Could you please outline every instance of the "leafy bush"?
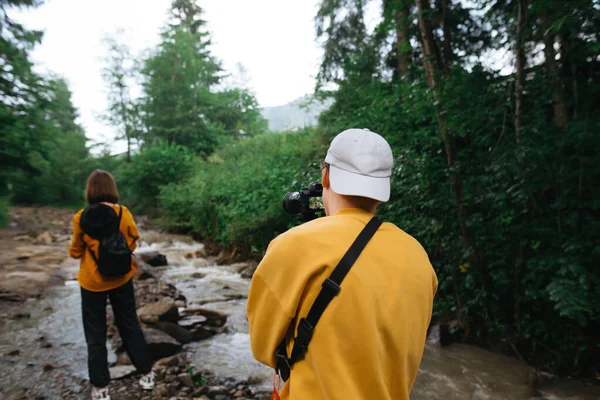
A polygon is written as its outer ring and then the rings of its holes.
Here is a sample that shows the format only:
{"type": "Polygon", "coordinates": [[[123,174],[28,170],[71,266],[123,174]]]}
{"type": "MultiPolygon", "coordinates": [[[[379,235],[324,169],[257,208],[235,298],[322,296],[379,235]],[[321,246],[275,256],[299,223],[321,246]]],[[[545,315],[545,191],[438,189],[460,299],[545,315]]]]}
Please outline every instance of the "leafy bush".
{"type": "Polygon", "coordinates": [[[181,184],[171,184],[163,187],[160,198],[164,216],[164,223],[171,226],[189,229],[195,233],[229,246],[240,246],[254,253],[261,253],[275,236],[288,228],[291,220],[282,207],[282,198],[286,192],[299,189],[313,178],[315,169],[309,169],[315,148],[315,135],[311,129],[298,132],[277,134],[263,134],[226,146],[205,161],[199,162],[192,178],[181,184]]]}
{"type": "Polygon", "coordinates": [[[195,156],[192,151],[182,146],[163,142],[159,142],[145,149],[139,154],[132,157],[131,162],[125,164],[116,172],[115,176],[120,193],[121,201],[136,211],[149,215],[157,214],[158,198],[162,186],[182,182],[189,176],[193,170],[195,162],[195,156]]]}
{"type": "Polygon", "coordinates": [[[32,152],[28,154],[28,162],[31,166],[30,170],[21,169],[14,171],[8,176],[13,188],[11,195],[15,203],[24,204],[77,205],[82,204],[85,183],[94,161],[89,155],[86,146],[86,137],[80,132],[59,133],[52,141],[47,141],[43,143],[44,148],[42,152],[32,152]]]}
{"type": "MultiPolygon", "coordinates": [[[[600,168],[600,142],[597,138],[598,122],[582,121],[570,121],[567,130],[558,129],[544,112],[529,119],[520,141],[506,135],[510,128],[506,118],[511,106],[510,81],[480,67],[468,71],[456,69],[445,80],[438,102],[444,105],[448,130],[456,137],[458,166],[464,186],[464,204],[469,213],[467,223],[475,238],[478,262],[472,262],[472,253],[464,246],[447,159],[431,96],[423,83],[383,82],[369,79],[360,83],[354,75],[341,84],[332,108],[321,116],[320,127],[328,139],[347,126],[369,127],[383,135],[391,143],[396,160],[392,181],[392,199],[381,207],[381,215],[416,237],[427,250],[440,282],[435,304],[435,314],[442,319],[459,321],[455,337],[486,345],[492,344],[555,372],[582,372],[590,369],[600,348],[593,332],[600,328],[600,298],[594,289],[600,285],[597,263],[600,258],[600,226],[598,217],[600,168]],[[470,105],[477,98],[476,110],[470,105]]],[[[531,98],[537,101],[534,109],[547,110],[552,101],[544,81],[528,82],[531,98]]]]}

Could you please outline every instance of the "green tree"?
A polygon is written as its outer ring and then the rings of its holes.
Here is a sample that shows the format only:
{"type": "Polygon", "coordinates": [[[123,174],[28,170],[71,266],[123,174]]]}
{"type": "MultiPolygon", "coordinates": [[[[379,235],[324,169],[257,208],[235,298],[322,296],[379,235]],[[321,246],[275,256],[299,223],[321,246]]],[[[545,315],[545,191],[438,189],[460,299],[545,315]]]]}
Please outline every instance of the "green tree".
{"type": "Polygon", "coordinates": [[[38,31],[30,31],[9,18],[7,13],[10,8],[36,7],[40,3],[32,0],[0,0],[0,159],[0,195],[6,194],[8,189],[7,184],[8,174],[17,169],[27,170],[31,172],[35,171],[27,155],[37,149],[39,136],[38,129],[41,122],[42,113],[37,109],[41,100],[39,95],[40,79],[32,70],[32,63],[29,58],[29,53],[37,43],[41,41],[42,33],[38,31]]]}
{"type": "Polygon", "coordinates": [[[27,0],[1,0],[0,5],[0,196],[10,196],[13,201],[24,203],[80,203],[82,198],[82,185],[88,172],[85,167],[90,159],[83,130],[76,122],[77,112],[71,101],[71,94],[65,81],[61,78],[40,76],[33,72],[33,65],[28,54],[42,38],[42,33],[28,30],[8,17],[7,12],[12,7],[35,7],[42,2],[27,0]]]}
{"type": "Polygon", "coordinates": [[[204,22],[201,18],[202,10],[195,2],[188,0],[175,0],[172,6],[172,22],[161,32],[162,41],[152,56],[147,59],[142,70],[144,81],[143,117],[147,132],[144,139],[148,143],[161,140],[186,146],[201,154],[210,154],[222,140],[228,137],[237,137],[241,132],[252,135],[265,126],[258,123],[260,117],[256,101],[247,91],[240,89],[223,91],[218,87],[224,77],[220,63],[210,54],[210,38],[204,30],[204,22]]]}
{"type": "Polygon", "coordinates": [[[140,106],[136,99],[133,99],[130,93],[130,86],[135,76],[134,61],[127,46],[115,37],[105,39],[109,51],[106,60],[106,65],[103,71],[103,76],[108,86],[109,92],[108,91],[109,108],[104,118],[112,125],[118,129],[119,133],[116,139],[121,140],[125,140],[127,144],[127,162],[131,161],[131,149],[133,142],[141,137],[143,129],[141,121],[140,106]]]}
{"type": "Polygon", "coordinates": [[[48,81],[42,96],[47,100],[39,106],[44,113],[43,122],[39,126],[40,132],[36,150],[28,153],[28,162],[34,172],[24,169],[14,169],[10,177],[10,181],[13,187],[12,194],[14,201],[20,203],[64,204],[71,205],[80,205],[83,200],[83,185],[91,168],[91,161],[86,143],[87,139],[82,129],[76,122],[77,112],[71,101],[71,94],[64,80],[57,78],[48,81]]]}

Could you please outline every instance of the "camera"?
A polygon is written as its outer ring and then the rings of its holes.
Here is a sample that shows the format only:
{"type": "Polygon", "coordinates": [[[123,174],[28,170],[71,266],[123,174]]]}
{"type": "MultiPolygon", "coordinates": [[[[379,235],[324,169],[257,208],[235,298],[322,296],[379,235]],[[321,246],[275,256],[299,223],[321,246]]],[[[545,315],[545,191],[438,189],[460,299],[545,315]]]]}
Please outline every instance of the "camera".
{"type": "Polygon", "coordinates": [[[322,198],[323,188],[321,184],[313,182],[308,185],[308,187],[297,192],[290,192],[285,195],[283,199],[283,209],[290,214],[296,215],[299,220],[303,222],[309,221],[320,217],[324,212],[324,208],[320,207],[310,207],[310,198],[322,198]]]}

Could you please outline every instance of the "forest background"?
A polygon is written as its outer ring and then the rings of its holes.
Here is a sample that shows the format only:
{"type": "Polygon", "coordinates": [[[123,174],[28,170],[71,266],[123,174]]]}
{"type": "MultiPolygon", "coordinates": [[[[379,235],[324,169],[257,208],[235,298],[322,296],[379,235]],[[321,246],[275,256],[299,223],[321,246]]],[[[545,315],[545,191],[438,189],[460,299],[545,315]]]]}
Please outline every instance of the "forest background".
{"type": "Polygon", "coordinates": [[[181,231],[238,251],[246,257],[260,257],[271,239],[294,224],[281,207],[282,196],[317,179],[328,141],[348,127],[370,128],[384,136],[392,145],[396,159],[391,201],[382,207],[381,216],[415,236],[427,250],[441,282],[435,304],[435,317],[451,325],[454,339],[488,347],[513,355],[549,372],[589,377],[599,375],[600,343],[600,276],[597,265],[600,260],[600,5],[595,0],[383,0],[376,29],[368,30],[364,19],[368,0],[322,0],[315,19],[317,36],[323,44],[323,56],[314,97],[330,105],[316,127],[284,132],[270,132],[253,93],[246,88],[221,85],[227,74],[213,54],[199,4],[191,0],[174,0],[159,43],[146,57],[136,58],[118,37],[108,38],[104,74],[110,105],[104,117],[127,143],[127,153],[117,155],[93,150],[78,119],[65,78],[35,73],[30,55],[43,33],[29,30],[9,17],[9,9],[39,6],[38,0],[0,0],[0,224],[5,224],[10,204],[35,204],[81,207],[86,176],[97,167],[114,173],[124,203],[138,213],[151,215],[166,229],[181,231]],[[132,81],[140,83],[141,96],[131,96],[132,81]],[[504,62],[492,62],[502,53],[504,62]]]}

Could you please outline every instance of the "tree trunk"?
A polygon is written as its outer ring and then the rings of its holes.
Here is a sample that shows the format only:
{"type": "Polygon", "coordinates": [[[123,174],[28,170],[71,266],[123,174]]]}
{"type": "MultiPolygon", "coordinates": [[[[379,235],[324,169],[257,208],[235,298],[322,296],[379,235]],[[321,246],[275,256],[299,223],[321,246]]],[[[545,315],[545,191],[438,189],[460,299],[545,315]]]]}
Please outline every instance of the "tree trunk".
{"type": "Polygon", "coordinates": [[[127,160],[128,164],[131,160],[130,147],[130,135],[131,137],[130,128],[130,123],[128,113],[127,106],[125,98],[129,98],[125,91],[127,90],[125,84],[121,82],[120,85],[119,97],[120,99],[120,111],[121,115],[120,118],[123,125],[124,132],[123,130],[124,137],[127,142],[127,160]]]}
{"type": "Polygon", "coordinates": [[[515,106],[515,127],[517,144],[520,141],[522,128],[522,112],[524,100],[524,95],[523,91],[525,79],[525,70],[526,58],[524,46],[524,33],[527,15],[527,0],[520,0],[518,5],[517,28],[516,47],[515,45],[516,63],[515,106]]]}
{"type": "Polygon", "coordinates": [[[401,0],[396,14],[397,51],[398,55],[397,66],[397,71],[399,78],[403,78],[408,74],[411,61],[412,48],[409,39],[409,28],[410,6],[407,0],[401,0]]]}
{"type": "Polygon", "coordinates": [[[439,71],[444,69],[444,66],[436,62],[434,38],[429,19],[431,11],[429,0],[416,0],[421,37],[426,79],[428,87],[432,90],[434,98],[436,116],[445,147],[446,156],[450,172],[450,179],[453,189],[455,197],[457,215],[461,231],[461,235],[465,249],[473,263],[479,263],[480,259],[476,250],[474,236],[467,222],[469,215],[464,203],[464,187],[458,166],[457,157],[457,151],[455,139],[447,127],[445,114],[441,108],[439,98],[438,88],[439,84],[439,71]]]}
{"type": "Polygon", "coordinates": [[[543,10],[541,16],[541,20],[544,31],[544,52],[546,69],[552,85],[553,95],[552,94],[555,121],[557,126],[560,128],[566,127],[568,120],[567,108],[565,100],[564,91],[557,65],[555,60],[556,54],[554,47],[555,41],[555,34],[549,30],[550,24],[546,9],[543,10]]]}
{"type": "Polygon", "coordinates": [[[452,30],[451,26],[449,22],[449,12],[451,4],[451,0],[436,0],[436,7],[440,17],[439,23],[441,26],[444,38],[442,44],[441,55],[444,61],[444,69],[449,70],[451,65],[454,60],[454,54],[452,48],[452,30]]]}

